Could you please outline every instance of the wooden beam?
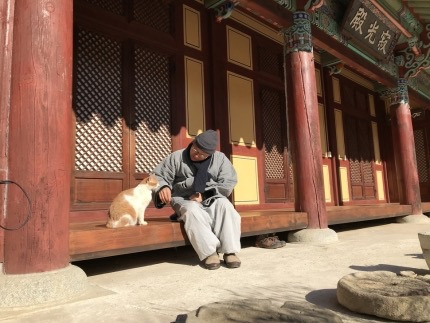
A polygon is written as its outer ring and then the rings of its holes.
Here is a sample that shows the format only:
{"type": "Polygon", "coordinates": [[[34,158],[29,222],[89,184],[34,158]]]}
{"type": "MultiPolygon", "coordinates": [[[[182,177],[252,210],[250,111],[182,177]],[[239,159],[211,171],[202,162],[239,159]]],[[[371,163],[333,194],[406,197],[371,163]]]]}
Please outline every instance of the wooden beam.
{"type": "Polygon", "coordinates": [[[260,0],[236,0],[237,4],[255,15],[278,28],[284,28],[288,27],[292,25],[292,13],[287,10],[283,7],[274,1],[260,0]]]}

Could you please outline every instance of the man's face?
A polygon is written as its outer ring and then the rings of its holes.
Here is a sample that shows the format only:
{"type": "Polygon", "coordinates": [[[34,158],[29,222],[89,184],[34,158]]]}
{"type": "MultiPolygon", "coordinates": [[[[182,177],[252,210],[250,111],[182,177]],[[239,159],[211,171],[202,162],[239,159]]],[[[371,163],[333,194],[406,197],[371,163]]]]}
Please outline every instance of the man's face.
{"type": "Polygon", "coordinates": [[[190,153],[190,157],[192,161],[201,161],[209,157],[209,154],[206,153],[202,151],[194,144],[191,146],[190,153]]]}

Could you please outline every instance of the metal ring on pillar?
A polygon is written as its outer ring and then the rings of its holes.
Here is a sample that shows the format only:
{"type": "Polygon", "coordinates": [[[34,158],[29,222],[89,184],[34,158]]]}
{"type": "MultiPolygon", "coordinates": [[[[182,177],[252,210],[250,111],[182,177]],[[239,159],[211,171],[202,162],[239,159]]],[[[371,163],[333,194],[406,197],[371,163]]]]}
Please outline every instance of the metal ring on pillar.
{"type": "Polygon", "coordinates": [[[8,231],[13,231],[21,229],[23,226],[27,224],[30,219],[32,214],[32,210],[31,201],[28,195],[24,189],[17,183],[13,181],[9,180],[0,180],[0,184],[14,184],[19,187],[27,199],[29,207],[29,211],[26,219],[22,224],[15,228],[8,228],[0,224],[0,228],[1,228],[8,231]]]}

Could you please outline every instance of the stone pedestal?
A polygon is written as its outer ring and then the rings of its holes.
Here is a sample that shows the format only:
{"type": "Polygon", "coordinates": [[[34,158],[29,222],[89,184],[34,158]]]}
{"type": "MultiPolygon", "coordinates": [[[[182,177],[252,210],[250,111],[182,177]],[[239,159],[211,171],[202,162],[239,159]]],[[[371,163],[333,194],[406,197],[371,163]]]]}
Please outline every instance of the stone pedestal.
{"type": "Polygon", "coordinates": [[[311,243],[320,244],[336,242],[338,241],[338,237],[336,232],[331,229],[328,228],[324,229],[305,229],[295,232],[290,232],[288,235],[288,242],[311,243]]]}
{"type": "Polygon", "coordinates": [[[52,305],[66,301],[80,295],[85,292],[88,287],[87,277],[83,270],[76,266],[70,265],[62,269],[40,273],[36,273],[12,275],[3,274],[2,266],[0,264],[0,311],[5,310],[18,309],[24,307],[28,307],[48,305],[52,305]]]}
{"type": "Polygon", "coordinates": [[[397,221],[399,223],[430,223],[430,220],[426,215],[422,214],[417,214],[415,215],[410,215],[398,218],[397,221]]]}
{"type": "Polygon", "coordinates": [[[421,233],[418,233],[418,236],[421,248],[423,252],[423,256],[426,261],[429,268],[430,270],[430,232],[425,232],[421,233]]]}

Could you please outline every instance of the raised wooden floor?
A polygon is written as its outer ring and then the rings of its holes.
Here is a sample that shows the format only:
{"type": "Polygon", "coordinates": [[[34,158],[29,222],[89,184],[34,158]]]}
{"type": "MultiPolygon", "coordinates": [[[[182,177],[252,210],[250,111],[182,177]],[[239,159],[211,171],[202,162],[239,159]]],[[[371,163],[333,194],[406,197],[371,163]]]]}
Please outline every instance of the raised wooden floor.
{"type": "MultiPolygon", "coordinates": [[[[112,229],[105,228],[105,221],[70,223],[70,256],[72,261],[96,258],[171,247],[181,246],[189,244],[182,224],[178,222],[172,222],[167,218],[145,218],[149,225],[112,229]]],[[[240,212],[242,219],[242,236],[250,236],[273,232],[278,232],[296,230],[306,228],[307,224],[307,213],[279,209],[277,210],[264,210],[240,212]]],[[[411,207],[407,205],[391,204],[380,204],[376,205],[327,207],[329,225],[351,222],[355,222],[376,219],[403,216],[411,213],[411,207]]],[[[423,203],[423,212],[430,212],[430,203],[423,203]]]]}

